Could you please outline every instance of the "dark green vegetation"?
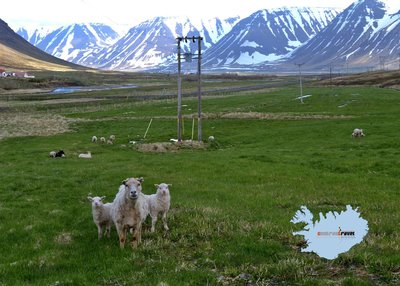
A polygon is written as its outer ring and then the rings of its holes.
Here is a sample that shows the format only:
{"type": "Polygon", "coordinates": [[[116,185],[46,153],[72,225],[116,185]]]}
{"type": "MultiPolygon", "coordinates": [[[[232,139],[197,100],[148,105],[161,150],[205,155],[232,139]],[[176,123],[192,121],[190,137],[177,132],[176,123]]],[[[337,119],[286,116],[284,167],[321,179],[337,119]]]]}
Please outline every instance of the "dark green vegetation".
{"type": "MultiPolygon", "coordinates": [[[[40,118],[57,114],[68,118],[70,131],[59,135],[9,138],[0,141],[0,254],[0,285],[350,285],[398,285],[400,281],[399,193],[400,181],[400,92],[393,90],[363,87],[329,88],[306,88],[305,94],[313,94],[302,104],[294,99],[299,91],[294,87],[222,94],[204,99],[202,108],[208,117],[203,122],[204,137],[215,136],[216,141],[203,150],[184,149],[166,153],[142,153],[128,144],[129,140],[143,142],[164,142],[176,137],[176,100],[138,101],[136,97],[84,104],[77,103],[47,105],[18,102],[11,103],[2,114],[28,113],[40,118]],[[119,249],[115,227],[110,240],[98,240],[87,195],[106,195],[111,202],[122,179],[130,176],[144,176],[144,193],[154,193],[154,183],[171,183],[172,206],[169,216],[170,232],[163,232],[160,222],[154,235],[149,232],[149,221],[145,224],[142,243],[138,249],[119,249]],[[301,205],[306,205],[318,218],[318,212],[341,211],[348,204],[357,207],[369,224],[369,233],[364,241],[332,262],[312,254],[298,251],[305,241],[291,233],[301,228],[289,222],[301,205]],[[116,134],[115,146],[90,143],[91,135],[106,136],[116,134]],[[66,159],[48,159],[48,151],[62,149],[68,154],[66,159]],[[350,138],[353,128],[363,128],[366,136],[360,139],[350,138]],[[88,150],[94,155],[91,160],[78,160],[77,155],[88,150]],[[154,118],[146,140],[142,139],[150,118],[154,118]]],[[[185,138],[191,137],[191,115],[195,113],[197,102],[192,98],[184,98],[185,138]]],[[[223,82],[209,88],[223,87],[223,82]]]]}

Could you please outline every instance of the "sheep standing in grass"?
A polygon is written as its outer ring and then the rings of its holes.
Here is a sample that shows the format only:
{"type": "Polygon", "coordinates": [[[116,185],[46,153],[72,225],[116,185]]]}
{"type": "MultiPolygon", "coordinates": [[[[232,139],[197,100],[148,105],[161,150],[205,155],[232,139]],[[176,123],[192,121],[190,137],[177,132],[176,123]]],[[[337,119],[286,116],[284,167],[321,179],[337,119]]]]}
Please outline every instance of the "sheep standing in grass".
{"type": "Polygon", "coordinates": [[[167,223],[167,213],[170,207],[170,197],[169,188],[170,184],[160,183],[162,184],[154,184],[157,188],[156,194],[149,195],[145,195],[146,200],[148,204],[149,210],[150,215],[152,219],[152,223],[151,232],[155,232],[155,225],[157,221],[158,216],[161,212],[164,228],[165,230],[169,230],[167,223]]]}
{"type": "Polygon", "coordinates": [[[148,212],[146,209],[147,203],[142,191],[141,183],[143,182],[143,178],[131,178],[124,180],[114,200],[111,212],[112,219],[116,227],[118,234],[121,248],[124,248],[126,240],[127,232],[129,229],[133,229],[132,247],[137,247],[141,240],[141,234],[143,217],[145,218],[148,212]]]}
{"type": "Polygon", "coordinates": [[[98,139],[97,136],[92,136],[92,142],[95,143],[96,143],[98,139]]]}
{"type": "Polygon", "coordinates": [[[106,141],[105,137],[100,137],[100,142],[102,143],[106,143],[106,141]]]}
{"type": "Polygon", "coordinates": [[[354,130],[352,134],[352,137],[362,137],[364,136],[363,129],[359,129],[358,128],[354,129],[354,130]]]}
{"type": "Polygon", "coordinates": [[[79,154],[78,158],[79,157],[80,158],[84,158],[88,159],[92,158],[91,153],[89,150],[87,153],[83,153],[79,154]]]}
{"type": "Polygon", "coordinates": [[[114,142],[116,138],[115,135],[110,135],[109,140],[113,142],[114,142]]]}
{"type": "Polygon", "coordinates": [[[98,239],[101,239],[102,235],[103,227],[107,228],[106,229],[106,234],[109,239],[110,236],[110,232],[112,223],[111,212],[112,207],[112,203],[109,203],[103,204],[102,200],[106,197],[98,197],[98,196],[91,198],[93,197],[87,196],[88,200],[91,202],[92,206],[92,210],[93,220],[96,225],[98,229],[98,239]]]}

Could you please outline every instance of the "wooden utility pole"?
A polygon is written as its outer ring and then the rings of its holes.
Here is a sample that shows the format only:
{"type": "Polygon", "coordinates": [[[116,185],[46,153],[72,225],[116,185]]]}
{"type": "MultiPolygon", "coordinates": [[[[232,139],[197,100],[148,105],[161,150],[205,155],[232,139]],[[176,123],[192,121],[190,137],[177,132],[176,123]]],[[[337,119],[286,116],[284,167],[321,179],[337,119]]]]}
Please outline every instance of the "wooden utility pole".
{"type": "Polygon", "coordinates": [[[178,142],[181,142],[182,140],[182,94],[181,85],[182,81],[181,76],[181,39],[178,38],[178,112],[177,110],[178,116],[178,142]]]}
{"type": "Polygon", "coordinates": [[[188,53],[185,53],[185,58],[187,61],[191,61],[191,59],[196,58],[198,59],[197,71],[198,79],[198,142],[202,141],[202,108],[201,99],[202,101],[201,95],[202,91],[201,82],[201,42],[203,38],[199,36],[187,37],[177,37],[178,45],[178,142],[182,142],[182,109],[181,111],[182,105],[182,87],[181,64],[181,41],[193,41],[194,44],[198,40],[198,52],[197,57],[192,57],[192,54],[188,53]]]}
{"type": "Polygon", "coordinates": [[[201,42],[202,38],[200,36],[198,39],[198,141],[201,142],[202,140],[202,100],[201,95],[202,91],[201,86],[201,42]]]}

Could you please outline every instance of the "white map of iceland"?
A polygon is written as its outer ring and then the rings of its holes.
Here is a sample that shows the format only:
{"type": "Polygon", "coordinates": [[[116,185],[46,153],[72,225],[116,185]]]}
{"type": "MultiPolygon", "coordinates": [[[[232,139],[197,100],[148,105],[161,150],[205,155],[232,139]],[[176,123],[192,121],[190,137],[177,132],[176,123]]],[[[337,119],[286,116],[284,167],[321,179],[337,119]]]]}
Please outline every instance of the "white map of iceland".
{"type": "Polygon", "coordinates": [[[340,254],[346,252],[355,245],[361,242],[368,232],[368,222],[360,216],[356,209],[354,209],[348,204],[345,211],[337,212],[328,212],[325,217],[321,212],[319,215],[320,219],[313,222],[313,215],[306,206],[301,206],[301,209],[297,211],[291,221],[293,223],[306,223],[306,226],[300,231],[292,233],[294,235],[303,235],[307,243],[307,247],[300,250],[303,252],[314,252],[321,257],[328,259],[335,259],[340,254]]]}

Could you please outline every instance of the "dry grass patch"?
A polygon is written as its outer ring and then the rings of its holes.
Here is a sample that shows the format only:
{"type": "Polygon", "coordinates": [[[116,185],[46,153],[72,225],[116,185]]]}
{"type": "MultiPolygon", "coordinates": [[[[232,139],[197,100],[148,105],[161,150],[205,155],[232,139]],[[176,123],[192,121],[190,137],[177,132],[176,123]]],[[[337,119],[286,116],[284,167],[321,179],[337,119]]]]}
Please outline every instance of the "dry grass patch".
{"type": "Polygon", "coordinates": [[[0,140],[4,138],[10,137],[33,136],[48,136],[63,133],[69,131],[69,121],[64,117],[57,115],[37,114],[19,113],[15,114],[11,113],[0,113],[0,140]]]}
{"type": "Polygon", "coordinates": [[[176,152],[181,149],[204,149],[206,148],[206,144],[197,141],[193,141],[187,140],[189,141],[184,141],[180,143],[176,142],[163,142],[149,143],[145,143],[137,145],[137,150],[140,152],[164,153],[169,152],[176,152]]]}
{"type": "Polygon", "coordinates": [[[222,118],[227,119],[259,119],[282,120],[299,120],[318,119],[316,120],[325,119],[347,119],[352,118],[352,116],[338,115],[309,114],[302,114],[280,113],[271,113],[249,112],[230,112],[226,113],[212,113],[204,114],[204,117],[210,119],[222,118]]]}

